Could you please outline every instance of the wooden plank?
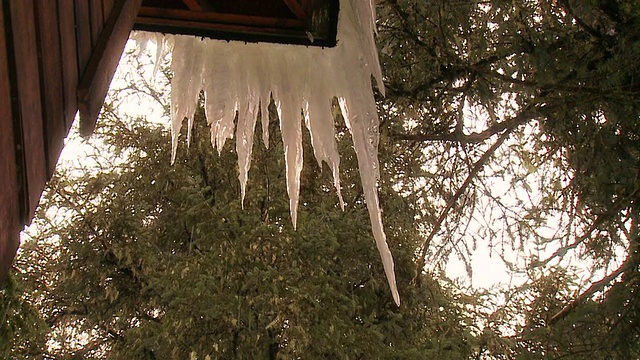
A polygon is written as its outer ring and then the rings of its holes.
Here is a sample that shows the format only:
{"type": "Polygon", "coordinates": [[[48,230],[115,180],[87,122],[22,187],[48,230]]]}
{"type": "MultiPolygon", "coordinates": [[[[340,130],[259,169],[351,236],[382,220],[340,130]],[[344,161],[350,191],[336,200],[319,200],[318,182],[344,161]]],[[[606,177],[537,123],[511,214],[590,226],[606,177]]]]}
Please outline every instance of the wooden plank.
{"type": "Polygon", "coordinates": [[[127,40],[132,29],[143,0],[117,0],[107,21],[92,54],[91,59],[81,79],[78,89],[78,103],[80,114],[80,134],[88,137],[94,130],[99,113],[107,93],[109,85],[116,69],[127,40]]]}
{"type": "Polygon", "coordinates": [[[196,11],[200,12],[203,11],[203,10],[200,4],[195,0],[183,0],[183,1],[191,11],[196,11]]]}
{"type": "Polygon", "coordinates": [[[47,158],[47,178],[51,177],[63,146],[67,131],[64,113],[64,90],[62,82],[62,70],[61,47],[59,29],[58,6],[56,1],[36,1],[35,5],[38,49],[39,56],[40,82],[43,110],[43,119],[45,135],[45,150],[47,158]]]}
{"type": "MultiPolygon", "coordinates": [[[[270,27],[304,29],[306,24],[303,20],[255,16],[209,12],[194,12],[186,10],[149,7],[141,7],[139,14],[140,18],[138,22],[144,21],[149,22],[162,19],[168,20],[173,19],[191,22],[216,23],[224,24],[245,25],[253,28],[262,27],[270,27]]],[[[210,24],[203,24],[204,27],[210,24]]]]}
{"type": "Polygon", "coordinates": [[[25,223],[30,222],[37,206],[46,181],[46,164],[42,118],[38,58],[36,50],[36,31],[34,15],[34,0],[9,0],[9,5],[11,17],[12,43],[13,54],[15,59],[15,75],[17,80],[16,89],[12,90],[17,98],[17,108],[14,116],[18,117],[22,126],[22,148],[24,159],[24,178],[26,182],[26,196],[24,196],[21,220],[25,223]]]}
{"type": "Polygon", "coordinates": [[[91,40],[92,48],[96,45],[104,25],[103,8],[102,0],[88,0],[89,5],[90,17],[91,40]]]}
{"type": "Polygon", "coordinates": [[[313,18],[312,20],[314,5],[314,0],[301,0],[302,6],[306,13],[310,15],[308,18],[309,22],[312,22],[313,18]]]}
{"type": "MultiPolygon", "coordinates": [[[[297,38],[301,39],[310,44],[306,33],[294,29],[290,29],[275,27],[257,27],[246,25],[219,23],[206,22],[159,18],[143,17],[138,17],[136,21],[136,28],[144,30],[148,30],[143,26],[151,26],[155,27],[154,31],[184,34],[191,34],[187,30],[192,29],[201,32],[207,31],[218,32],[219,34],[231,37],[233,33],[242,34],[249,34],[279,36],[293,39],[297,38]]],[[[237,40],[243,40],[240,35],[237,40]]]]}
{"type": "Polygon", "coordinates": [[[68,131],[72,124],[77,112],[77,87],[80,75],[78,63],[78,48],[76,39],[74,1],[75,0],[58,0],[58,10],[60,19],[65,20],[59,22],[60,43],[61,47],[63,82],[64,110],[65,124],[68,131]]]}
{"type": "Polygon", "coordinates": [[[7,44],[5,40],[5,24],[3,8],[0,8],[0,155],[0,175],[0,218],[0,289],[5,280],[13,261],[18,245],[18,234],[20,230],[19,209],[19,192],[14,133],[11,98],[10,79],[7,44]]]}
{"type": "Polygon", "coordinates": [[[112,10],[113,6],[113,1],[115,0],[103,0],[103,20],[106,22],[112,10]]]}
{"type": "MultiPolygon", "coordinates": [[[[179,9],[143,6],[140,10],[134,29],[138,30],[199,36],[217,39],[256,42],[274,42],[312,46],[332,47],[336,45],[336,31],[335,24],[332,25],[333,17],[337,17],[337,5],[334,12],[329,12],[323,26],[310,29],[305,21],[295,18],[243,15],[234,13],[212,12],[205,11],[197,12],[179,9]],[[307,31],[312,33],[314,41],[310,40],[307,31]]],[[[292,14],[283,2],[281,4],[289,17],[292,14]]],[[[336,1],[325,0],[325,5],[336,1]]],[[[310,6],[310,2],[299,6],[310,6]]]]}
{"type": "Polygon", "coordinates": [[[92,46],[91,39],[91,21],[89,3],[87,0],[75,0],[75,28],[77,48],[78,58],[78,72],[81,76],[83,74],[90,59],[92,46]]]}

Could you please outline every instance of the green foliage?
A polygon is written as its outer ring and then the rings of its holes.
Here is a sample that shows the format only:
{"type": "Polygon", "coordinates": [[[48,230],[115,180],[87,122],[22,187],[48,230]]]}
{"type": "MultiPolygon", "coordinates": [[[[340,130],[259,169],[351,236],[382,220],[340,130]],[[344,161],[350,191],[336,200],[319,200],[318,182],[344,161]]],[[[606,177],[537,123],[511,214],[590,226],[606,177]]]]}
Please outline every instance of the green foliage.
{"type": "Polygon", "coordinates": [[[21,359],[42,354],[44,350],[44,342],[47,329],[39,311],[32,303],[33,295],[22,285],[28,283],[15,278],[20,276],[11,274],[8,278],[2,290],[0,290],[0,357],[8,359],[21,359]]]}
{"type": "Polygon", "coordinates": [[[428,267],[443,269],[451,254],[470,264],[475,248],[489,247],[502,256],[508,269],[529,275],[523,285],[497,296],[507,302],[486,315],[492,318],[505,312],[518,321],[504,321],[496,333],[512,334],[510,351],[484,346],[484,356],[535,358],[638,358],[635,289],[638,276],[638,204],[640,164],[640,70],[639,61],[640,17],[634,1],[438,1],[384,0],[379,7],[380,52],[388,90],[381,107],[389,137],[411,151],[412,161],[405,171],[423,199],[418,213],[428,235],[423,251],[428,267]],[[620,266],[621,272],[601,284],[596,281],[620,266]],[[498,136],[509,136],[499,148],[490,147],[498,136]],[[563,317],[553,318],[567,306],[571,309],[563,317]],[[569,266],[572,256],[581,272],[569,266]],[[589,279],[587,283],[570,280],[576,277],[589,279]]]}
{"type": "MultiPolygon", "coordinates": [[[[425,276],[426,286],[416,290],[410,283],[414,274],[413,252],[419,237],[411,217],[412,209],[391,188],[392,182],[385,186],[381,199],[386,210],[385,221],[397,264],[396,268],[404,304],[399,310],[392,301],[372,236],[350,138],[341,136],[345,213],[339,208],[328,169],[321,170],[312,158],[305,159],[298,230],[292,229],[286,192],[282,145],[276,119],[271,119],[271,148],[256,143],[246,198],[242,210],[232,142],[217,156],[211,150],[203,113],[198,112],[190,148],[181,145],[175,165],[171,166],[169,134],[146,123],[125,124],[106,111],[98,131],[98,141],[121,159],[115,159],[103,151],[92,170],[55,176],[45,206],[62,209],[68,220],[56,225],[54,232],[59,240],[59,256],[47,266],[61,273],[47,294],[51,301],[44,309],[52,325],[52,338],[63,344],[54,354],[95,358],[243,358],[363,358],[375,353],[378,358],[460,358],[469,355],[473,324],[466,314],[462,302],[453,301],[452,291],[425,276]],[[74,334],[90,334],[86,344],[74,343],[74,334]]],[[[40,245],[52,239],[39,238],[40,245]]]]}

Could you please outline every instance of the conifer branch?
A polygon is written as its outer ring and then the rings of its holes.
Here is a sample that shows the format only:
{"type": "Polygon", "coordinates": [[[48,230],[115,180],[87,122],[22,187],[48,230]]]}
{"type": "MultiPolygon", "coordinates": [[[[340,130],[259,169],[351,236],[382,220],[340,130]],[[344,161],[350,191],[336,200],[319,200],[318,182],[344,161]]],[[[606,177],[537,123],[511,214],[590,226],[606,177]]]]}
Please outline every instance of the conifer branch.
{"type": "Polygon", "coordinates": [[[425,264],[427,251],[434,237],[439,231],[442,224],[450,211],[460,197],[466,190],[476,176],[495,152],[504,142],[510,135],[517,126],[511,126],[504,131],[497,140],[481,157],[474,165],[464,182],[448,202],[440,214],[432,230],[421,246],[420,251],[420,255],[417,262],[417,267],[414,282],[419,288],[420,285],[420,275],[425,264]]]}
{"type": "Polygon", "coordinates": [[[563,257],[568,251],[576,248],[585,241],[590,238],[592,233],[601,225],[606,221],[617,215],[622,208],[622,205],[630,199],[634,199],[640,192],[640,188],[638,188],[628,196],[621,198],[614,202],[614,203],[609,210],[599,215],[588,229],[583,234],[570,244],[559,248],[551,255],[546,259],[534,265],[537,266],[544,266],[557,257],[563,257]]]}
{"type": "Polygon", "coordinates": [[[567,316],[567,315],[595,293],[601,291],[614,280],[623,273],[633,267],[631,261],[626,261],[615,271],[598,281],[593,283],[587,290],[582,293],[574,300],[550,318],[547,323],[547,326],[551,326],[567,316]]]}
{"type": "Polygon", "coordinates": [[[480,132],[476,132],[466,135],[455,132],[451,133],[434,135],[428,134],[392,134],[391,137],[396,140],[423,141],[438,141],[457,142],[465,144],[475,144],[485,141],[508,128],[515,128],[533,119],[538,113],[534,111],[525,111],[508,120],[503,121],[490,126],[486,129],[480,132]]]}

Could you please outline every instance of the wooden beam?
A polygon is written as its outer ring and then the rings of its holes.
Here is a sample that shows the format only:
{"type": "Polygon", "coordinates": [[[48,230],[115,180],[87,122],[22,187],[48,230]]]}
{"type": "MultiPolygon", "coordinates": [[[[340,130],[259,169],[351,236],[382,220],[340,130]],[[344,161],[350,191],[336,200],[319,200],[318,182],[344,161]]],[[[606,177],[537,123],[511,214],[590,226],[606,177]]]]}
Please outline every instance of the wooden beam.
{"type": "Polygon", "coordinates": [[[187,10],[159,8],[153,7],[142,7],[139,12],[138,23],[153,23],[156,19],[160,19],[164,23],[168,20],[178,20],[191,23],[201,22],[205,26],[209,24],[226,24],[243,25],[253,27],[276,27],[300,29],[304,29],[306,25],[304,21],[293,19],[287,19],[255,16],[209,12],[192,12],[187,10]]]}
{"type": "MultiPolygon", "coordinates": [[[[201,36],[207,36],[206,34],[200,34],[204,31],[217,32],[228,36],[235,33],[240,34],[270,35],[286,37],[287,39],[298,38],[309,45],[311,45],[306,35],[298,30],[275,27],[258,27],[246,25],[218,23],[202,22],[171,19],[155,18],[139,17],[136,22],[139,29],[148,30],[141,25],[153,26],[155,31],[183,34],[192,34],[187,30],[195,30],[201,36]]],[[[233,40],[252,41],[241,37],[237,39],[232,37],[224,39],[233,40]]]]}
{"type": "Polygon", "coordinates": [[[111,12],[113,5],[114,0],[103,0],[102,5],[103,3],[103,15],[105,19],[105,21],[111,12]]]}
{"type": "Polygon", "coordinates": [[[18,171],[17,167],[12,106],[11,101],[10,76],[8,60],[8,52],[6,40],[4,8],[0,6],[0,155],[0,175],[0,220],[0,289],[10,269],[19,243],[18,239],[20,228],[20,222],[19,215],[20,211],[19,200],[18,171]]]}
{"type": "Polygon", "coordinates": [[[107,93],[109,85],[114,74],[139,10],[143,0],[116,0],[111,12],[96,45],[93,50],[89,63],[81,79],[78,89],[78,104],[80,115],[80,132],[83,137],[91,135],[95,127],[97,119],[107,93]]]}
{"type": "Polygon", "coordinates": [[[314,4],[314,0],[301,0],[302,5],[305,10],[306,13],[311,15],[309,19],[309,20],[313,20],[310,18],[313,16],[314,4]]]}
{"type": "Polygon", "coordinates": [[[80,73],[78,59],[78,55],[79,47],[77,42],[75,24],[76,24],[73,0],[58,0],[58,10],[60,18],[66,20],[59,23],[60,42],[62,61],[64,107],[65,117],[65,125],[68,130],[71,127],[78,109],[77,106],[77,87],[79,80],[80,73]]]}
{"type": "Polygon", "coordinates": [[[91,37],[91,43],[92,47],[95,47],[103,28],[105,21],[106,16],[103,12],[103,7],[102,0],[87,0],[89,4],[89,14],[91,37]]]}
{"type": "Polygon", "coordinates": [[[196,0],[183,0],[184,4],[190,9],[188,10],[200,12],[204,10],[196,0]]]}
{"type": "Polygon", "coordinates": [[[299,3],[295,0],[283,0],[284,2],[298,19],[306,23],[309,21],[308,16],[306,12],[299,3]]]}
{"type": "Polygon", "coordinates": [[[56,1],[36,1],[35,4],[38,52],[40,71],[40,83],[42,98],[43,120],[45,135],[45,147],[47,159],[47,178],[50,178],[53,173],[68,131],[65,120],[64,109],[64,98],[63,71],[59,27],[60,19],[58,15],[58,5],[56,1]]]}
{"type": "MultiPolygon", "coordinates": [[[[13,112],[15,131],[15,141],[20,143],[20,155],[17,161],[20,168],[21,206],[21,221],[23,225],[30,222],[37,206],[47,178],[43,123],[39,65],[37,49],[34,0],[8,0],[8,6],[10,10],[10,24],[11,34],[7,38],[10,50],[6,52],[9,57],[9,68],[15,77],[12,81],[12,88],[13,112]]],[[[5,21],[9,18],[5,12],[5,21]]]]}
{"type": "Polygon", "coordinates": [[[78,71],[79,75],[83,74],[87,66],[91,56],[92,43],[91,40],[91,21],[89,4],[88,0],[74,0],[75,32],[76,42],[78,71]]]}
{"type": "MultiPolygon", "coordinates": [[[[143,6],[140,10],[134,29],[146,31],[197,36],[229,41],[260,42],[270,42],[308,46],[332,47],[336,45],[337,0],[307,1],[298,3],[300,7],[323,6],[323,16],[328,16],[328,19],[320,19],[321,26],[311,28],[312,24],[293,17],[280,17],[245,15],[230,13],[208,12],[205,7],[208,3],[198,0],[205,10],[201,12],[195,12],[187,10],[164,8],[152,6],[143,6]],[[313,33],[314,42],[310,41],[307,31],[313,33]]],[[[277,0],[285,13],[289,11],[281,0],[277,0]]],[[[310,14],[314,12],[304,12],[310,14]]]]}

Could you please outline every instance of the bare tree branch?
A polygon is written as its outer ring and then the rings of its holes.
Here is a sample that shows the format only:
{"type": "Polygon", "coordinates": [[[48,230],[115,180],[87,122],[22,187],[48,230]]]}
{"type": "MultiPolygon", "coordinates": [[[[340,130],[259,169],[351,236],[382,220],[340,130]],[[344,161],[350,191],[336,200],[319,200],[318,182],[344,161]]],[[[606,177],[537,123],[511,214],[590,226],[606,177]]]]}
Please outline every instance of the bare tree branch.
{"type": "Polygon", "coordinates": [[[508,128],[512,128],[513,129],[533,119],[539,114],[534,110],[532,111],[524,111],[512,118],[493,125],[489,127],[481,132],[472,133],[467,135],[461,134],[455,132],[451,133],[434,135],[430,134],[393,134],[389,136],[396,140],[423,141],[448,141],[469,144],[479,143],[485,141],[508,128]]]}
{"type": "Polygon", "coordinates": [[[606,221],[618,214],[624,203],[630,199],[634,199],[640,192],[640,188],[638,188],[628,196],[618,199],[607,212],[601,213],[586,231],[586,232],[569,245],[561,247],[546,259],[534,265],[543,267],[555,258],[564,256],[568,250],[574,249],[587,240],[596,229],[606,221]]]}
{"type": "Polygon", "coordinates": [[[495,152],[504,142],[510,135],[517,126],[514,125],[506,128],[506,129],[497,140],[481,157],[474,165],[464,182],[448,202],[436,221],[432,230],[421,246],[420,255],[417,261],[417,267],[414,282],[416,286],[420,286],[420,275],[424,266],[428,249],[434,237],[439,231],[444,220],[459,198],[466,190],[476,176],[495,152]]]}
{"type": "Polygon", "coordinates": [[[572,311],[583,302],[589,298],[595,293],[601,291],[614,280],[623,273],[633,267],[633,263],[629,261],[625,261],[619,268],[600,280],[592,284],[587,290],[582,293],[574,300],[550,318],[547,322],[547,326],[551,326],[567,316],[572,311]]]}

